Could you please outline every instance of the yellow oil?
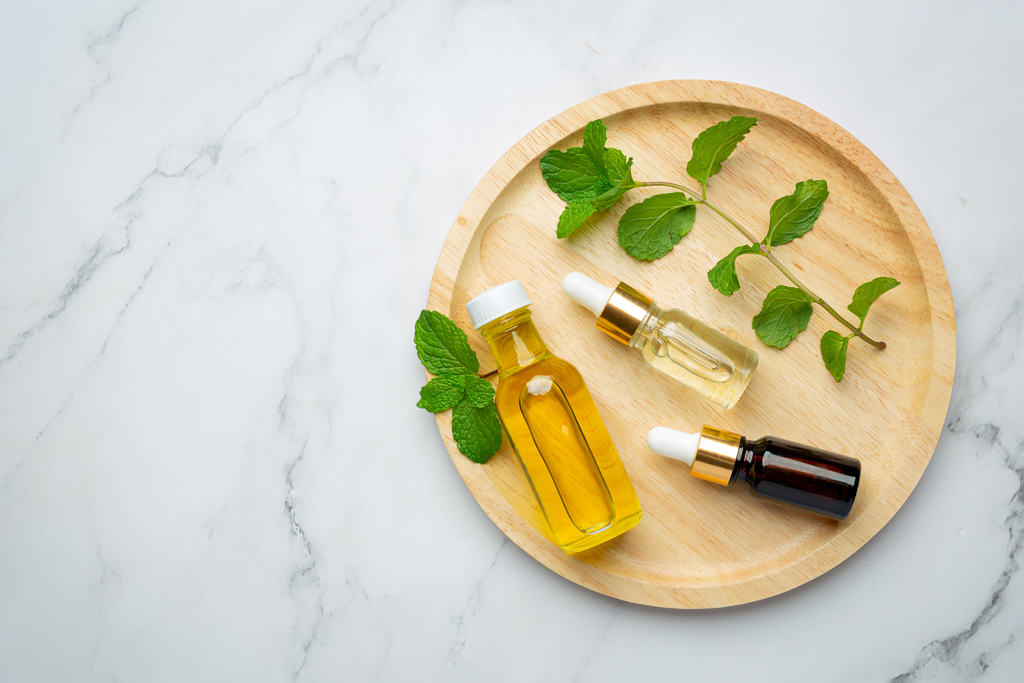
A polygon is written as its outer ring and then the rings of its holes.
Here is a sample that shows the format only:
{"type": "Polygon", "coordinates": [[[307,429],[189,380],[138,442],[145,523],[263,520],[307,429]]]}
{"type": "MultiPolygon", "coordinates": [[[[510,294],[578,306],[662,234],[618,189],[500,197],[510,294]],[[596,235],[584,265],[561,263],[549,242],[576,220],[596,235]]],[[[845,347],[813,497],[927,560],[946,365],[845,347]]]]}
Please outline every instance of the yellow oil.
{"type": "Polygon", "coordinates": [[[725,408],[732,408],[748,385],[758,362],[757,353],[713,328],[678,309],[661,310],[653,305],[651,310],[630,342],[630,346],[639,347],[646,362],[655,369],[677,380],[725,408]]]}
{"type": "Polygon", "coordinates": [[[578,552],[605,542],[635,526],[641,518],[639,500],[596,406],[579,373],[574,366],[550,353],[530,319],[529,309],[521,308],[483,326],[481,332],[491,349],[499,368],[499,380],[496,392],[496,407],[503,426],[536,497],[549,527],[549,537],[567,552],[578,552]]]}

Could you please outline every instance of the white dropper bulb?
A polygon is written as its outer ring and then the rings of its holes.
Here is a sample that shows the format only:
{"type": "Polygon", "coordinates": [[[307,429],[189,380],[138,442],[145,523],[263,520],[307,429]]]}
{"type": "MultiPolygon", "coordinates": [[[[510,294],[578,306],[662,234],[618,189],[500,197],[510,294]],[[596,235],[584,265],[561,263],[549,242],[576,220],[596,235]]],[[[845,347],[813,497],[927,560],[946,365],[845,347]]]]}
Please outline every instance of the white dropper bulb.
{"type": "Polygon", "coordinates": [[[570,272],[563,280],[562,284],[564,292],[577,303],[588,309],[596,316],[600,316],[614,291],[613,287],[606,286],[579,272],[570,272]]]}
{"type": "Polygon", "coordinates": [[[659,426],[650,430],[647,439],[650,449],[660,455],[685,462],[688,466],[692,466],[697,452],[700,437],[700,433],[688,433],[659,426]]]}

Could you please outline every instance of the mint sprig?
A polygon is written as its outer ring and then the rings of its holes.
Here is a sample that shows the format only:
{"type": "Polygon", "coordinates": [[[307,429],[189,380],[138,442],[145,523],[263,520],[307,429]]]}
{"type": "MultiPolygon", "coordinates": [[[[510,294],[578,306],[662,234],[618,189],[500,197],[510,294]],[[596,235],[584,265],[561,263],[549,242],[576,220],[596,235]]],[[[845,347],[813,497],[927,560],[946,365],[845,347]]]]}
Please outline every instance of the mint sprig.
{"type": "Polygon", "coordinates": [[[456,324],[438,311],[422,310],[415,324],[414,342],[419,359],[428,371],[436,375],[421,388],[417,406],[434,413],[453,409],[452,434],[460,451],[474,462],[484,463],[501,447],[501,428],[494,401],[495,390],[486,379],[478,376],[479,362],[475,353],[469,345],[467,336],[456,324]]]}
{"type": "Polygon", "coordinates": [[[573,234],[596,215],[612,207],[629,190],[641,187],[667,187],[675,191],[649,197],[628,208],[619,218],[618,233],[620,245],[637,260],[649,261],[664,257],[692,229],[698,205],[709,208],[742,234],[746,241],[718,261],[707,273],[710,284],[727,297],[741,289],[735,263],[740,256],[751,255],[767,259],[792,284],[777,286],[766,295],[760,312],[752,319],[752,327],[763,342],[780,350],[792,342],[808,325],[814,306],[820,307],[850,331],[846,336],[830,330],[821,338],[820,349],[825,366],[837,383],[844,377],[849,340],[855,337],[881,350],[887,344],[869,337],[863,330],[868,309],[883,294],[901,283],[891,277],[878,277],[858,287],[847,309],[857,317],[857,323],[848,319],[804,284],[778,259],[773,249],[790,243],[810,232],[822,212],[829,193],[826,180],[810,179],[796,183],[793,193],[777,199],[768,211],[767,228],[761,239],[707,198],[708,180],[720,172],[723,165],[758,122],[755,117],[735,116],[705,129],[693,141],[686,173],[700,184],[699,192],[669,181],[634,181],[631,172],[633,160],[618,149],[607,146],[607,129],[601,120],[590,121],[585,128],[582,147],[548,151],[540,161],[542,174],[550,189],[568,203],[558,222],[556,234],[559,239],[573,234]]]}
{"type": "MultiPolygon", "coordinates": [[[[837,383],[841,381],[845,375],[847,352],[850,339],[857,333],[853,332],[844,336],[830,329],[822,337],[820,343],[821,354],[827,368],[837,383]]],[[[851,303],[846,307],[859,318],[860,324],[857,329],[861,329],[871,305],[883,294],[902,283],[890,277],[878,277],[859,286],[855,291],[851,303]]]]}
{"type": "Polygon", "coordinates": [[[606,128],[601,119],[589,122],[584,129],[583,147],[570,147],[564,151],[550,150],[542,157],[540,164],[542,175],[550,188],[568,204],[559,219],[556,234],[559,239],[568,237],[581,227],[590,216],[611,207],[630,189],[637,186],[631,177],[632,158],[627,158],[620,150],[606,147],[606,128]]]}

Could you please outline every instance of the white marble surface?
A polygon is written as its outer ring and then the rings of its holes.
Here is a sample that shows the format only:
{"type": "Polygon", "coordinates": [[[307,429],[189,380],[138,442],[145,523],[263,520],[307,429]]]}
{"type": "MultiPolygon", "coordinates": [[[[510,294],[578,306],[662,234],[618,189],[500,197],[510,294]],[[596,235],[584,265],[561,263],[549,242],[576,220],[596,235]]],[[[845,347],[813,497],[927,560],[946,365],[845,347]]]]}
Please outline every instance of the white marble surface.
{"type": "Polygon", "coordinates": [[[0,14],[0,652],[2,681],[473,681],[776,680],[785,681],[1020,680],[1024,666],[1024,577],[1018,569],[1024,537],[1024,352],[1024,242],[1021,210],[1023,11],[1010,3],[701,3],[535,3],[208,1],[5,3],[0,14]],[[758,605],[707,612],[673,612],[624,604],[586,591],[550,573],[504,539],[478,508],[451,466],[430,416],[412,406],[423,375],[411,347],[411,330],[449,223],[477,179],[519,137],[556,112],[599,92],[634,82],[682,77],[743,81],[794,97],[835,119],[872,148],[904,182],[932,227],[948,268],[959,322],[957,379],[944,436],[915,494],[887,528],[843,566],[809,585],[758,605]]]}

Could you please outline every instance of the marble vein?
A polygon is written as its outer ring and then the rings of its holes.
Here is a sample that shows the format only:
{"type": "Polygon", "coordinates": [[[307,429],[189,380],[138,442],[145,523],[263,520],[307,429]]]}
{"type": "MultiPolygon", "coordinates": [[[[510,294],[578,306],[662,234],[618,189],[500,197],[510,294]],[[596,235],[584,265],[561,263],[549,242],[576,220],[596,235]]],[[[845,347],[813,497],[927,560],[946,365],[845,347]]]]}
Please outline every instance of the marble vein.
{"type": "MultiPolygon", "coordinates": [[[[289,591],[293,596],[298,597],[304,583],[315,592],[314,616],[313,621],[301,643],[301,658],[294,672],[293,680],[298,680],[306,666],[311,647],[318,635],[325,613],[323,591],[318,573],[319,569],[318,561],[311,541],[300,521],[297,509],[295,471],[302,463],[306,456],[308,440],[302,443],[294,460],[287,464],[285,477],[286,495],[284,501],[284,507],[288,516],[290,532],[299,542],[303,558],[294,568],[289,579],[289,591]]],[[[285,411],[282,407],[282,418],[285,411]]]]}
{"type": "MultiPolygon", "coordinates": [[[[1024,542],[1024,441],[1009,447],[1000,440],[1001,429],[997,425],[988,423],[965,426],[958,415],[946,425],[949,432],[955,434],[972,434],[977,439],[995,447],[1000,453],[1005,467],[1015,475],[1018,486],[1008,505],[1008,511],[1004,521],[1007,532],[1007,562],[993,585],[987,600],[969,625],[945,638],[934,640],[923,647],[909,669],[890,679],[892,683],[907,683],[926,676],[925,669],[935,661],[953,668],[961,676],[976,678],[984,674],[990,665],[995,653],[994,649],[985,650],[971,660],[963,661],[961,654],[966,644],[979,633],[980,629],[991,622],[1005,607],[1004,595],[1011,581],[1015,580],[1020,567],[1019,558],[1024,542]]],[[[1012,635],[1004,646],[1014,641],[1012,635]]]]}
{"type": "MultiPolygon", "coordinates": [[[[972,658],[963,656],[965,649],[1005,608],[1007,591],[1019,575],[1021,550],[1024,545],[1024,439],[1010,436],[1007,427],[983,419],[984,408],[977,406],[978,398],[988,395],[1002,396],[1007,369],[1016,367],[1017,349],[1024,333],[1024,286],[1015,288],[1004,313],[998,317],[982,344],[968,356],[970,373],[958,372],[957,383],[959,395],[951,407],[945,430],[948,434],[973,437],[983,448],[983,452],[997,456],[1001,464],[1016,482],[1015,491],[1008,501],[1003,523],[1006,533],[1006,561],[990,590],[986,600],[969,624],[946,637],[934,640],[923,646],[909,668],[891,679],[895,683],[905,683],[934,675],[934,666],[945,666],[958,676],[976,678],[985,674],[997,654],[1013,641],[1013,633],[1003,645],[984,649],[972,658]],[[995,365],[990,375],[989,364],[995,365]]],[[[980,324],[978,311],[986,311],[986,300],[998,286],[990,273],[961,308],[960,322],[980,324]]],[[[998,283],[1004,287],[1009,283],[998,283]]]]}
{"type": "Polygon", "coordinates": [[[285,461],[283,507],[288,523],[288,532],[298,547],[298,556],[288,576],[288,593],[293,598],[297,612],[294,628],[299,638],[299,658],[293,669],[292,681],[298,681],[305,670],[313,647],[317,641],[326,618],[325,593],[322,581],[321,555],[302,521],[301,502],[298,480],[309,454],[314,422],[321,421],[326,427],[329,439],[331,404],[320,404],[305,385],[319,381],[315,373],[315,363],[311,363],[312,341],[304,308],[288,280],[286,273],[270,260],[268,255],[261,253],[260,258],[266,263],[274,286],[285,294],[292,306],[298,337],[298,349],[292,362],[284,372],[282,395],[277,405],[278,427],[294,448],[294,456],[285,461]]]}
{"type": "Polygon", "coordinates": [[[311,74],[313,78],[301,88],[294,100],[294,106],[291,113],[276,124],[272,130],[258,142],[249,145],[243,150],[243,154],[248,153],[271,138],[298,118],[302,113],[305,100],[310,90],[320,85],[344,66],[349,66],[355,73],[371,77],[379,69],[375,64],[366,69],[360,69],[360,62],[366,47],[378,26],[396,8],[396,0],[392,0],[389,5],[373,18],[355,41],[352,49],[337,57],[331,59],[314,71],[317,61],[323,54],[328,43],[336,39],[343,30],[366,18],[370,11],[371,5],[367,5],[353,18],[343,22],[332,28],[324,37],[317,41],[313,51],[302,70],[288,77],[275,85],[275,89],[280,89],[311,74]]]}
{"type": "Polygon", "coordinates": [[[15,339],[9,344],[6,354],[0,360],[0,368],[10,362],[29,341],[65,312],[75,297],[101,267],[111,259],[125,252],[131,245],[131,229],[138,217],[133,217],[115,230],[124,233],[118,243],[108,244],[111,240],[110,231],[106,232],[98,239],[84,259],[77,267],[49,311],[37,321],[16,335],[15,339]]]}
{"type": "MultiPolygon", "coordinates": [[[[344,22],[328,30],[316,43],[310,55],[299,69],[276,81],[262,91],[239,111],[216,138],[201,145],[193,157],[175,170],[166,169],[158,162],[113,210],[116,214],[128,207],[140,204],[148,183],[154,179],[170,179],[188,177],[196,167],[203,166],[193,177],[200,178],[217,165],[224,145],[238,125],[250,114],[256,111],[276,93],[310,74],[326,43],[336,36],[342,28],[363,17],[370,9],[366,6],[352,22],[344,22]]],[[[131,231],[142,212],[133,214],[121,225],[103,234],[78,266],[49,311],[37,321],[19,333],[9,345],[6,353],[0,360],[0,368],[12,360],[27,342],[61,315],[96,272],[111,259],[123,253],[131,247],[131,231]],[[113,239],[110,232],[124,234],[113,244],[109,244],[113,239]]],[[[348,62],[356,68],[364,48],[376,27],[395,7],[392,3],[371,21],[357,41],[353,50],[339,59],[338,63],[348,62]]],[[[88,53],[96,59],[96,49],[116,40],[127,22],[143,5],[139,4],[126,11],[112,28],[89,44],[88,53]]],[[[277,128],[283,127],[295,119],[301,110],[296,97],[297,106],[292,115],[280,123],[277,128]]],[[[329,64],[321,76],[326,77],[334,68],[329,64]]],[[[251,144],[244,149],[246,153],[252,151],[258,144],[251,144]]]]}
{"type": "Polygon", "coordinates": [[[453,619],[454,631],[454,637],[445,658],[449,666],[455,668],[466,644],[466,632],[478,611],[485,584],[494,571],[504,551],[510,544],[509,538],[505,537],[498,546],[490,562],[479,579],[474,584],[470,591],[465,604],[459,615],[453,619]]]}
{"type": "MultiPolygon", "coordinates": [[[[200,179],[218,165],[223,147],[233,131],[248,115],[257,110],[275,93],[310,73],[313,64],[322,51],[323,43],[338,32],[336,27],[317,43],[312,54],[302,68],[269,86],[242,108],[216,138],[200,146],[193,157],[176,169],[167,169],[158,161],[154,166],[113,210],[114,215],[125,214],[125,218],[121,224],[103,233],[77,268],[50,309],[38,320],[17,334],[0,361],[0,368],[12,360],[30,340],[60,317],[96,273],[112,259],[122,254],[132,246],[132,229],[143,215],[143,202],[147,187],[154,181],[190,177],[200,179]]],[[[128,18],[142,6],[138,5],[124,14],[116,26],[94,42],[92,47],[109,42],[119,34],[128,18]]],[[[146,273],[142,282],[129,297],[117,317],[118,322],[152,271],[152,266],[146,273]]],[[[110,338],[109,333],[99,354],[102,355],[110,338]]],[[[71,400],[68,396],[58,414],[63,411],[71,400]]],[[[52,418],[38,434],[42,433],[53,423],[52,418]]],[[[257,145],[250,145],[245,151],[251,151],[257,145]]]]}
{"type": "MultiPolygon", "coordinates": [[[[79,386],[87,374],[92,371],[104,357],[109,346],[116,333],[123,323],[128,312],[138,297],[142,294],[154,271],[163,259],[171,246],[173,240],[169,240],[156,255],[153,261],[143,274],[138,284],[129,295],[115,315],[114,320],[104,338],[99,350],[89,362],[78,374],[72,383],[72,387],[58,409],[36,434],[35,439],[40,440],[59,419],[65,412],[74,400],[79,386]]],[[[8,487],[9,479],[15,475],[23,464],[24,460],[18,463],[9,477],[4,484],[4,488],[8,487]]]]}
{"type": "Polygon", "coordinates": [[[145,3],[140,3],[130,7],[104,32],[92,38],[86,45],[86,52],[91,60],[104,70],[99,80],[91,85],[85,98],[74,105],[65,122],[61,137],[65,139],[73,122],[81,111],[95,100],[99,92],[113,79],[113,72],[107,65],[109,55],[106,51],[117,43],[129,19],[141,9],[145,3]]]}
{"type": "Polygon", "coordinates": [[[572,679],[573,683],[577,683],[586,680],[586,676],[592,667],[592,663],[596,655],[604,644],[618,613],[616,610],[608,610],[597,633],[591,642],[585,655],[577,666],[575,675],[572,679]]]}

